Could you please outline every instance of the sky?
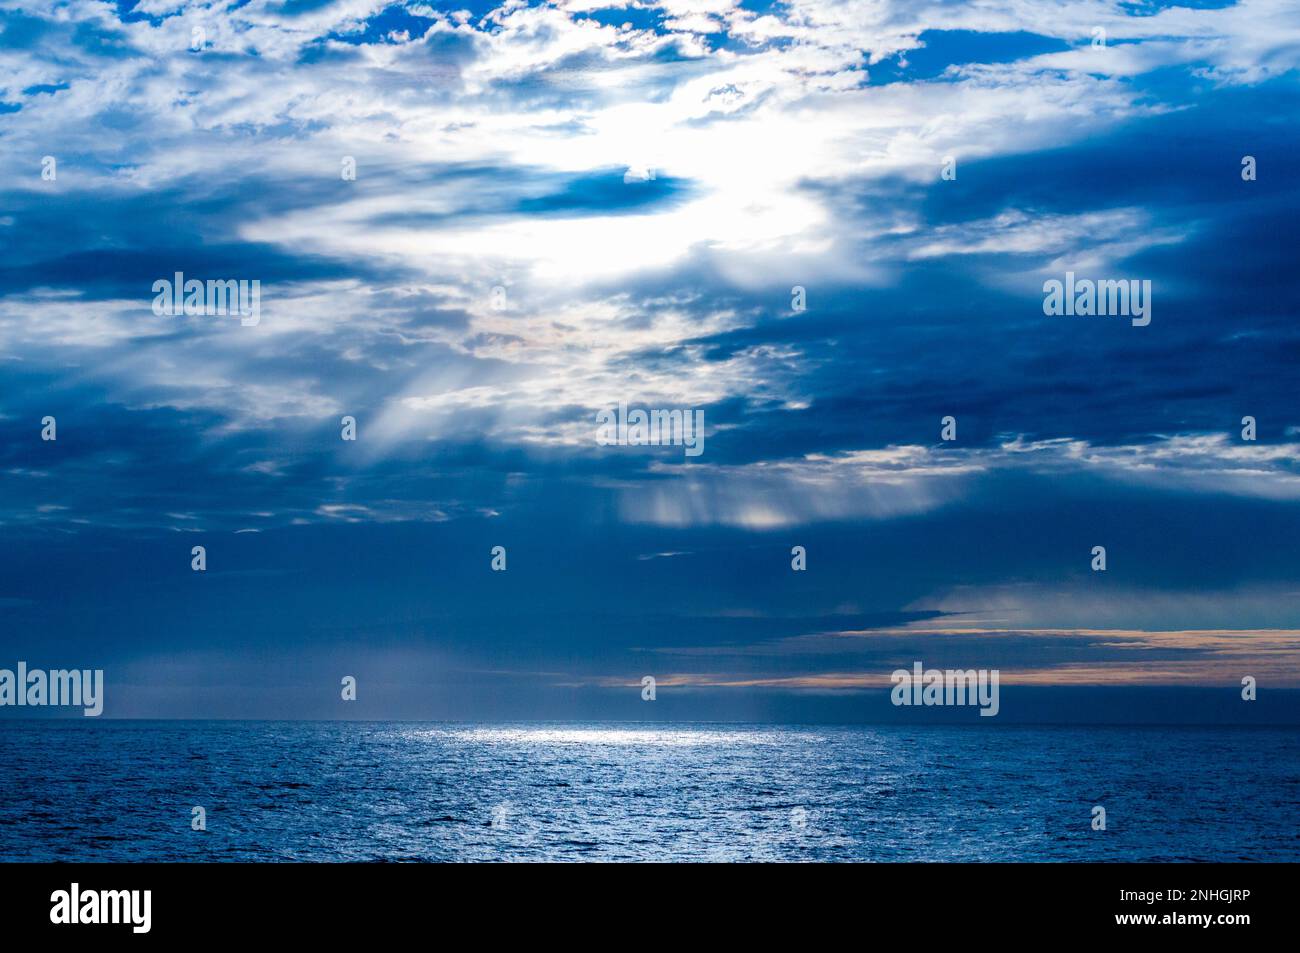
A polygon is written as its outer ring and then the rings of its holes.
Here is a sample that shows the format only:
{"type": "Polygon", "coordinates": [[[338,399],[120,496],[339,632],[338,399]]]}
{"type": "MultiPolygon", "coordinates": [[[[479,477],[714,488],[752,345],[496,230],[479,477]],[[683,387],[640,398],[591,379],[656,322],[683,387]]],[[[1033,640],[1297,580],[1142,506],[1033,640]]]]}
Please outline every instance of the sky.
{"type": "Polygon", "coordinates": [[[557,718],[873,721],[974,715],[890,706],[889,672],[913,666],[1000,671],[1003,721],[1300,721],[1300,328],[1296,327],[1300,16],[1286,0],[1227,3],[863,0],[718,0],[390,3],[384,0],[0,1],[0,667],[103,668],[106,717],[557,718]],[[1045,314],[1044,283],[1067,275],[1151,284],[1149,325],[1118,315],[1045,314]],[[597,415],[618,406],[703,412],[704,447],[602,445],[597,415]],[[156,313],[154,282],[184,277],[260,282],[259,318],[156,313]],[[1243,677],[1258,680],[1258,702],[1240,698],[1243,677]]]}

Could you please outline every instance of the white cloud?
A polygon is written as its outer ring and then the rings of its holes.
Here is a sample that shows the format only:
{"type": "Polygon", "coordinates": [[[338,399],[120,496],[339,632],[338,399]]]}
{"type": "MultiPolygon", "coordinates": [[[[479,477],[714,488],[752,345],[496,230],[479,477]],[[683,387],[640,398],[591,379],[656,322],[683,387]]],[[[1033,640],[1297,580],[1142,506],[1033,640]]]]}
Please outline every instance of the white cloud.
{"type": "Polygon", "coordinates": [[[1148,443],[1096,447],[1084,440],[1027,441],[1020,437],[989,448],[899,446],[740,465],[711,465],[692,461],[668,463],[655,456],[653,480],[623,483],[620,513],[626,521],[676,527],[718,525],[760,530],[839,519],[890,519],[932,511],[967,497],[975,481],[1007,470],[1050,477],[1091,475],[1118,482],[1186,492],[1293,501],[1300,500],[1300,444],[1263,445],[1234,442],[1225,434],[1184,434],[1160,437],[1148,443]]]}

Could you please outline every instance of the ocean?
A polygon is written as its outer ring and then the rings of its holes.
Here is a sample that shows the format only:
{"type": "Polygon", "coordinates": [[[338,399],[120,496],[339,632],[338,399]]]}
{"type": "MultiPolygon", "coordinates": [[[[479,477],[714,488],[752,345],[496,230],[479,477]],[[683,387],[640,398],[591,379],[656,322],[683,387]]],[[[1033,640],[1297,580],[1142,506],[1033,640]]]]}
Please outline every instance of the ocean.
{"type": "Polygon", "coordinates": [[[68,720],[0,721],[0,859],[14,861],[1288,861],[1300,860],[1300,739],[1294,729],[1169,727],[850,727],[640,723],[160,722],[68,720]],[[1105,808],[1105,830],[1095,829],[1096,807],[1105,808]]]}

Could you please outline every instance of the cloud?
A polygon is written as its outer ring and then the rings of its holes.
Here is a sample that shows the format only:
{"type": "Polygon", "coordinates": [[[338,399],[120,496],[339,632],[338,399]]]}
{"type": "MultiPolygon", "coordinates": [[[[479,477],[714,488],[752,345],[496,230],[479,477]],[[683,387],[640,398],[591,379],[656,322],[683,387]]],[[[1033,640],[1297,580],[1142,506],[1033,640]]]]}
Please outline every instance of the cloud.
{"type": "MultiPolygon", "coordinates": [[[[1126,629],[938,628],[922,623],[902,628],[824,633],[744,646],[720,646],[662,650],[652,664],[659,687],[687,689],[771,689],[787,691],[877,691],[890,685],[890,674],[919,660],[926,668],[997,669],[1002,686],[1145,686],[1194,685],[1240,686],[1244,674],[1279,688],[1300,688],[1300,664],[1296,660],[1300,629],[1151,631],[1126,629]]],[[[635,681],[613,675],[595,677],[583,683],[608,687],[632,687],[635,681]]]]}
{"type": "MultiPolygon", "coordinates": [[[[262,646],[290,636],[258,612],[285,594],[312,635],[373,620],[381,608],[340,605],[298,583],[380,592],[407,638],[430,618],[429,578],[447,586],[433,623],[464,671],[503,671],[502,653],[536,654],[532,671],[618,679],[637,647],[683,649],[682,679],[826,689],[877,676],[876,660],[818,658],[849,615],[916,615],[988,630],[981,651],[1008,651],[1008,679],[1217,681],[1236,661],[1227,645],[1149,634],[1207,627],[1291,631],[1297,495],[1295,215],[1300,189],[1286,170],[1300,143],[1294,124],[1300,24],[1282,0],[1193,7],[1112,3],[713,2],[308,3],[70,0],[49,12],[0,1],[6,172],[0,221],[0,526],[33,547],[9,567],[28,583],[5,598],[54,605],[37,572],[92,556],[76,578],[114,580],[87,601],[120,622],[118,649],[155,627],[142,609],[113,602],[197,533],[212,537],[223,597],[190,649],[233,628],[262,646]],[[1042,280],[1065,271],[1153,281],[1152,325],[1043,315],[1042,280]],[[706,453],[687,461],[678,447],[599,447],[594,415],[618,404],[704,411],[706,453]],[[175,275],[261,281],[261,323],[153,314],[152,282],[175,275]],[[510,584],[520,605],[601,605],[603,617],[486,618],[510,584]],[[481,555],[499,540],[511,548],[509,580],[481,581],[481,555]],[[302,561],[271,595],[245,569],[302,561]],[[1114,562],[1102,580],[1079,561],[1102,536],[1114,562]],[[815,573],[789,573],[789,546],[807,543],[815,573]],[[957,417],[959,440],[939,441],[939,420],[957,417]],[[1238,438],[1244,415],[1258,419],[1258,441],[1238,438]],[[59,440],[38,439],[46,415],[58,418],[59,440]],[[1258,181],[1241,180],[1244,155],[1258,159],[1258,181]],[[357,419],[357,441],[339,438],[343,415],[357,419]],[[1100,637],[1101,622],[1135,635],[1100,637]]],[[[76,643],[81,621],[61,615],[56,635],[76,643]]]]}
{"type": "Polygon", "coordinates": [[[1097,476],[1107,480],[1201,494],[1222,494],[1288,501],[1300,500],[1299,444],[1233,443],[1226,434],[1156,436],[1148,442],[1115,446],[1093,446],[1086,441],[1063,439],[1030,442],[1019,436],[989,448],[942,448],[917,445],[806,456],[798,460],[770,461],[734,466],[654,463],[654,482],[638,481],[624,490],[622,512],[627,520],[668,526],[717,525],[767,529],[838,519],[888,519],[931,511],[969,495],[976,480],[994,480],[1001,471],[1053,479],[1097,476]]]}

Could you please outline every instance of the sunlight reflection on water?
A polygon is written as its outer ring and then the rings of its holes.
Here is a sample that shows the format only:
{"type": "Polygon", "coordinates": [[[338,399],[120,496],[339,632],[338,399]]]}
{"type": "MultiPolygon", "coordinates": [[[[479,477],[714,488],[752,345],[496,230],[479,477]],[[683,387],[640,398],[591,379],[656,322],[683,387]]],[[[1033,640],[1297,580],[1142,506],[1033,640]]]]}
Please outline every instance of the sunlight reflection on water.
{"type": "MultiPolygon", "coordinates": [[[[555,746],[574,745],[597,745],[651,747],[673,747],[763,745],[789,743],[790,732],[745,731],[705,729],[651,728],[589,728],[520,726],[516,727],[482,727],[459,729],[436,729],[413,732],[415,736],[435,737],[440,739],[485,744],[513,744],[555,746]]],[[[811,732],[800,739],[811,743],[825,740],[811,732]]]]}

